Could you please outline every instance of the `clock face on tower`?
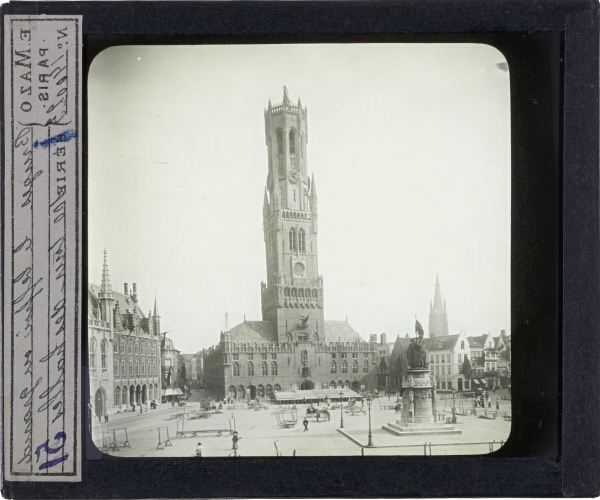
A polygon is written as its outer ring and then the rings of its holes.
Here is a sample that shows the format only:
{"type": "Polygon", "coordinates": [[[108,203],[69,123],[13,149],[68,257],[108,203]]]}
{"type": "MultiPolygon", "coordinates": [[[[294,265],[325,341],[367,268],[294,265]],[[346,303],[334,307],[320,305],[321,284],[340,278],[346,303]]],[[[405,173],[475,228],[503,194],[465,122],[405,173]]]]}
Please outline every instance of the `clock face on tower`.
{"type": "Polygon", "coordinates": [[[293,267],[295,273],[298,274],[303,274],[305,269],[305,267],[303,263],[298,261],[297,263],[296,261],[293,267]]]}

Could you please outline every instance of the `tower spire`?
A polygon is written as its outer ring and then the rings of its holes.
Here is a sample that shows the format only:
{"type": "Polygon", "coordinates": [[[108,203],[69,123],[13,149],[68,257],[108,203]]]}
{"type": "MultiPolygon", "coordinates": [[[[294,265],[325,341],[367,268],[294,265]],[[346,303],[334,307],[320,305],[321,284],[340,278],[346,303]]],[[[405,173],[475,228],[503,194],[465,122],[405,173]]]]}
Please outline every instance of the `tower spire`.
{"type": "Polygon", "coordinates": [[[283,99],[283,104],[285,105],[289,105],[291,102],[290,97],[289,99],[288,91],[286,86],[283,87],[284,92],[283,99]]]}
{"type": "Polygon", "coordinates": [[[158,309],[156,293],[155,294],[155,299],[153,315],[156,318],[160,318],[159,309],[158,309]]]}
{"type": "Polygon", "coordinates": [[[102,274],[101,287],[101,291],[104,293],[109,293],[112,291],[109,273],[107,259],[107,251],[108,250],[104,249],[104,254],[102,274]]]}
{"type": "Polygon", "coordinates": [[[112,323],[112,304],[113,298],[107,259],[107,252],[104,248],[104,256],[102,274],[101,287],[98,296],[102,320],[107,322],[112,323]]]}

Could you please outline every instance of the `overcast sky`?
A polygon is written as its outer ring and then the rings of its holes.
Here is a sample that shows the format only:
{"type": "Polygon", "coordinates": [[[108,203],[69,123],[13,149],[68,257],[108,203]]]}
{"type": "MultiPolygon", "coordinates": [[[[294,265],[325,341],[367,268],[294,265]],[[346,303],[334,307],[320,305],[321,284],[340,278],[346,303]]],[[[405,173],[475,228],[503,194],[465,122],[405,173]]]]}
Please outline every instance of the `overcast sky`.
{"type": "Polygon", "coordinates": [[[267,281],[262,222],[263,195],[267,176],[264,113],[269,101],[281,103],[285,84],[294,103],[299,97],[308,110],[307,171],[314,172],[319,198],[319,272],[324,276],[326,320],[347,320],[367,340],[369,334],[386,332],[389,341],[414,331],[415,314],[428,332],[428,316],[437,272],[447,305],[450,332],[471,335],[510,329],[510,109],[509,74],[503,54],[490,46],[478,44],[389,44],[197,46],[127,46],[108,49],[95,58],[89,74],[89,280],[100,284],[103,252],[106,247],[113,288],[122,291],[124,282],[137,284],[142,309],[151,310],[156,292],[163,325],[181,352],[194,352],[217,343],[228,311],[230,328],[244,320],[261,320],[260,281],[267,281]]]}

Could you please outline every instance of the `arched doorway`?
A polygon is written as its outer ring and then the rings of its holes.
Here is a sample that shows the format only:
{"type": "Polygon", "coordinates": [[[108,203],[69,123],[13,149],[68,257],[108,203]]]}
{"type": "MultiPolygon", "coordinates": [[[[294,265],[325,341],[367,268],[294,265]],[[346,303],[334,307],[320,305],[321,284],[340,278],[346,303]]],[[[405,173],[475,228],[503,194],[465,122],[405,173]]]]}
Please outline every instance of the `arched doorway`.
{"type": "Polygon", "coordinates": [[[135,401],[135,386],[131,385],[129,389],[129,405],[131,406],[135,401]]]}
{"type": "Polygon", "coordinates": [[[351,388],[351,384],[349,380],[346,380],[345,384],[345,388],[349,389],[351,388]]]}
{"type": "Polygon", "coordinates": [[[273,394],[273,388],[271,384],[267,384],[266,387],[266,395],[268,398],[272,398],[273,394]]]}
{"type": "Polygon", "coordinates": [[[360,388],[360,383],[356,380],[352,382],[352,390],[356,391],[354,392],[359,392],[360,388]]]}
{"type": "Polygon", "coordinates": [[[135,396],[135,400],[137,404],[141,404],[141,392],[142,390],[140,385],[137,385],[136,390],[135,396]]]}
{"type": "Polygon", "coordinates": [[[104,416],[106,412],[106,394],[103,388],[101,387],[96,391],[95,398],[94,410],[98,419],[104,416]]]}
{"type": "Polygon", "coordinates": [[[331,381],[329,385],[330,389],[336,389],[336,385],[335,381],[331,381]]]}
{"type": "Polygon", "coordinates": [[[236,397],[236,389],[233,385],[229,387],[228,392],[228,396],[231,398],[235,399],[236,397]]]}
{"type": "Polygon", "coordinates": [[[245,397],[245,390],[244,386],[238,386],[237,391],[237,397],[240,399],[244,399],[245,397]]]}
{"type": "Polygon", "coordinates": [[[306,380],[300,384],[300,390],[310,390],[314,388],[314,384],[313,382],[309,380],[306,380]]]}
{"type": "Polygon", "coordinates": [[[280,392],[281,390],[281,386],[279,384],[275,384],[273,388],[275,392],[280,392]]]}
{"type": "Polygon", "coordinates": [[[265,397],[265,388],[261,383],[258,387],[258,396],[262,398],[263,397],[265,397]]]}
{"type": "Polygon", "coordinates": [[[257,394],[257,391],[256,386],[252,385],[249,385],[247,388],[247,392],[250,399],[255,399],[257,394]]]}
{"type": "Polygon", "coordinates": [[[147,403],[148,396],[147,387],[145,383],[142,387],[142,403],[145,404],[147,403]]]}

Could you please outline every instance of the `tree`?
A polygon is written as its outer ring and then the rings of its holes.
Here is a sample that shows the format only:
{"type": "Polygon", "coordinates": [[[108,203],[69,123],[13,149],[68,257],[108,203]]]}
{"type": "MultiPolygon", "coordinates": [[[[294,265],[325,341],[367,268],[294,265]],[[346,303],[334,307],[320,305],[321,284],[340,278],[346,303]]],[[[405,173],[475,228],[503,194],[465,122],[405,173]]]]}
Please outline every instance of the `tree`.
{"type": "Polygon", "coordinates": [[[464,359],[460,372],[464,377],[470,380],[470,379],[472,375],[472,370],[470,362],[466,354],[465,353],[464,358],[464,359]]]}

